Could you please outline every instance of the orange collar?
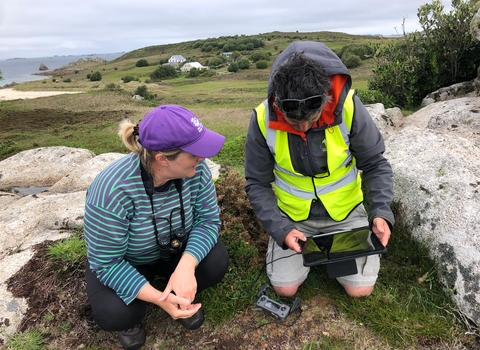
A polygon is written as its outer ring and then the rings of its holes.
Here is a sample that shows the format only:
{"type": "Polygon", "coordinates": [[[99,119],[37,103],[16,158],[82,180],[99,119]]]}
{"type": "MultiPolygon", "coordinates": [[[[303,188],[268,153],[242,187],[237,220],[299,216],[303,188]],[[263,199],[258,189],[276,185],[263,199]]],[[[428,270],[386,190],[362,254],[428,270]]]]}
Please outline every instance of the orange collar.
{"type": "MultiPolygon", "coordinates": [[[[313,127],[317,127],[326,125],[328,129],[335,121],[335,115],[334,111],[338,104],[339,98],[344,86],[348,79],[348,75],[336,75],[329,77],[332,83],[332,87],[329,93],[331,100],[324,108],[318,121],[311,126],[313,127]]],[[[276,120],[269,120],[269,127],[273,129],[283,131],[301,136],[306,141],[306,135],[305,133],[294,128],[289,124],[286,121],[282,112],[272,102],[274,101],[269,101],[269,104],[273,105],[276,118],[276,120]]]]}

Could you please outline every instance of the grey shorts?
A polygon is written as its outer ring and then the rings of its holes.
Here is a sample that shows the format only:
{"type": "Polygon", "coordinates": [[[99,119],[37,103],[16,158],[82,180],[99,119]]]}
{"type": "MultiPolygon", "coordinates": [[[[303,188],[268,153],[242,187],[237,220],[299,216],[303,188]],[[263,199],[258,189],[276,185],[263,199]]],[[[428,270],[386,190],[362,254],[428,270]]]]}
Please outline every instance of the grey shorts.
{"type": "MultiPolygon", "coordinates": [[[[307,278],[310,268],[304,266],[302,256],[290,249],[284,250],[270,237],[268,247],[266,260],[267,266],[266,265],[267,274],[272,285],[282,287],[300,284],[307,278]]],[[[298,230],[308,237],[321,232],[325,233],[342,230],[347,230],[369,225],[367,214],[363,205],[359,205],[346,219],[340,222],[336,222],[329,218],[324,218],[308,220],[300,222],[294,224],[298,230]]],[[[379,255],[372,255],[356,259],[358,274],[339,277],[336,280],[345,285],[352,286],[373,286],[376,281],[380,267],[380,259],[379,255]]]]}

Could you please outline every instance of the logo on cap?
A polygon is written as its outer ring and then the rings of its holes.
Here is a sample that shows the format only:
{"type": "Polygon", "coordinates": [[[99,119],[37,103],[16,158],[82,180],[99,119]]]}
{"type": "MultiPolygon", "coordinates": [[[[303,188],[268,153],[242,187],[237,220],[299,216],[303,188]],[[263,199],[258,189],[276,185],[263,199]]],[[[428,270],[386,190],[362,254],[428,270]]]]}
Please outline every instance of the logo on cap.
{"type": "Polygon", "coordinates": [[[190,121],[197,129],[199,133],[202,131],[203,127],[203,125],[198,118],[194,117],[193,116],[190,120],[190,121]]]}

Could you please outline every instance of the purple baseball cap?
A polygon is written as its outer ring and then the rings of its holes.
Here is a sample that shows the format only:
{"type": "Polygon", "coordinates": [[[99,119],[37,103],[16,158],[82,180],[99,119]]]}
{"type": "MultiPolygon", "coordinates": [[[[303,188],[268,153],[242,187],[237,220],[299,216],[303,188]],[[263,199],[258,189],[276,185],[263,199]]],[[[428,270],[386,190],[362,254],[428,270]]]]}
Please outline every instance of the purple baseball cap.
{"type": "Polygon", "coordinates": [[[142,146],[148,150],[153,151],[167,151],[179,149],[202,158],[209,158],[215,156],[221,149],[225,141],[225,137],[210,130],[204,127],[198,118],[190,111],[182,106],[174,105],[162,105],[155,108],[146,114],[139,124],[139,141],[142,146]]]}

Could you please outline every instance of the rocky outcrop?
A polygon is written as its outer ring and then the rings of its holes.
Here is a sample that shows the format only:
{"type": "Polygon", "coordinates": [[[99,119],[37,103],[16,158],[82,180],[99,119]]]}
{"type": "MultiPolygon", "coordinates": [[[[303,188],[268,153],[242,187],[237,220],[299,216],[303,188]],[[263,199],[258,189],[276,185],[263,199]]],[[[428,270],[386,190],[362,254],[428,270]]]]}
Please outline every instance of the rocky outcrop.
{"type": "Polygon", "coordinates": [[[461,313],[476,324],[480,326],[480,137],[480,97],[465,97],[432,104],[407,117],[403,117],[394,110],[381,110],[382,105],[367,106],[384,136],[387,150],[385,154],[392,166],[394,173],[394,187],[395,199],[399,204],[404,222],[411,230],[414,237],[429,247],[431,258],[438,260],[439,274],[442,282],[451,295],[461,313]]]}
{"type": "Polygon", "coordinates": [[[441,88],[427,95],[422,101],[422,106],[427,106],[435,102],[439,102],[461,97],[470,96],[480,96],[480,81],[478,78],[472,81],[463,82],[454,84],[448,87],[441,88]]]}
{"type": "MultiPolygon", "coordinates": [[[[102,58],[98,57],[87,57],[85,58],[80,58],[73,62],[71,62],[66,65],[47,72],[37,72],[32,75],[45,76],[62,76],[71,75],[90,68],[87,66],[81,66],[88,63],[93,63],[102,64],[108,62],[108,61],[102,58]]],[[[45,67],[45,71],[49,69],[45,67]]]]}
{"type": "Polygon", "coordinates": [[[76,66],[81,65],[87,63],[105,63],[108,61],[104,59],[99,57],[87,57],[85,58],[80,58],[77,60],[73,62],[71,62],[66,66],[76,66]]]}
{"type": "Polygon", "coordinates": [[[31,150],[19,153],[0,162],[0,188],[7,188],[15,186],[29,187],[30,186],[51,186],[95,156],[91,151],[83,149],[63,147],[45,147],[31,150]]]}
{"type": "Polygon", "coordinates": [[[41,71],[45,71],[48,70],[48,67],[42,63],[41,63],[39,67],[40,72],[41,71]]]}
{"type": "MultiPolygon", "coordinates": [[[[435,102],[439,102],[462,97],[480,96],[480,66],[477,72],[477,78],[473,80],[454,84],[450,86],[441,88],[436,91],[429,93],[422,101],[422,106],[426,106],[435,102]]],[[[470,24],[470,31],[473,37],[478,41],[480,41],[480,1],[477,1],[476,6],[478,10],[474,16],[470,24]]]]}

